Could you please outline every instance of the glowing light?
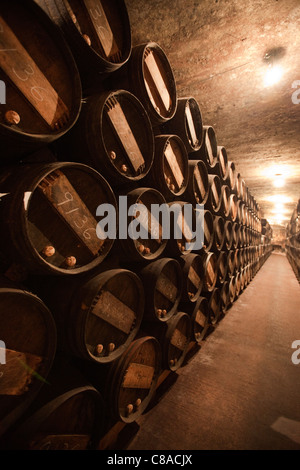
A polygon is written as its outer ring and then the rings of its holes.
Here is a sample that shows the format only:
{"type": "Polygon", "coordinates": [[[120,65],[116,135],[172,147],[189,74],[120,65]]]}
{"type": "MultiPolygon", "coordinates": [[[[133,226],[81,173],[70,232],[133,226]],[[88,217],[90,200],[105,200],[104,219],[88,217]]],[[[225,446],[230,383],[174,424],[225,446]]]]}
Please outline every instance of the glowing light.
{"type": "Polygon", "coordinates": [[[284,185],[285,187],[285,180],[281,175],[279,176],[280,175],[276,176],[276,177],[273,182],[274,187],[279,188],[283,187],[284,185]]]}
{"type": "Polygon", "coordinates": [[[288,203],[293,203],[293,200],[287,196],[281,195],[277,194],[279,195],[275,195],[267,197],[266,200],[270,202],[279,203],[283,203],[281,204],[288,203]]]}
{"type": "Polygon", "coordinates": [[[283,73],[283,71],[281,67],[279,66],[270,66],[267,71],[264,78],[264,83],[265,87],[268,87],[273,85],[279,82],[282,77],[283,73]]]}

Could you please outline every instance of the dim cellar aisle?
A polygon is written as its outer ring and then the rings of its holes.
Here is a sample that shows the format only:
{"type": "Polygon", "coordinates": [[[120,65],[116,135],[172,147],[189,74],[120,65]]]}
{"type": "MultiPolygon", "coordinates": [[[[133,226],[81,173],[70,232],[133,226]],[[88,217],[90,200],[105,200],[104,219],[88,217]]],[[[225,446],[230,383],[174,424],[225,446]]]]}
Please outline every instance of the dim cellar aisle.
{"type": "Polygon", "coordinates": [[[138,420],[139,430],[127,448],[129,450],[187,450],[223,450],[287,450],[300,449],[300,406],[299,399],[300,377],[299,352],[292,348],[293,341],[300,339],[300,317],[299,312],[300,296],[299,285],[285,256],[279,253],[273,253],[268,259],[252,282],[235,303],[213,333],[202,344],[201,350],[183,367],[177,373],[178,379],[156,406],[151,409],[138,420]]]}

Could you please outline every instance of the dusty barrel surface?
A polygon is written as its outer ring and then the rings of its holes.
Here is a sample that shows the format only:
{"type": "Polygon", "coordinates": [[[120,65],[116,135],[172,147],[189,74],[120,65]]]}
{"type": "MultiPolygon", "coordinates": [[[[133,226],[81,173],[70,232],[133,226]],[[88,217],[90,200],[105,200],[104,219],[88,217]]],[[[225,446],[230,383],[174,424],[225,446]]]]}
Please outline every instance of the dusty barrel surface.
{"type": "Polygon", "coordinates": [[[1,21],[1,27],[0,40],[1,44],[0,71],[0,79],[6,84],[6,104],[2,104],[0,113],[1,159],[18,158],[56,140],[68,131],[77,120],[81,107],[82,90],[78,70],[71,53],[63,37],[49,18],[39,6],[27,0],[20,2],[13,0],[9,2],[2,2],[0,7],[1,21]]]}
{"type": "Polygon", "coordinates": [[[83,84],[86,86],[97,82],[102,74],[110,73],[116,70],[126,63],[130,56],[132,47],[131,28],[128,14],[125,2],[120,0],[35,0],[58,26],[66,39],[78,66],[83,84]]]}
{"type": "Polygon", "coordinates": [[[100,264],[108,254],[114,242],[114,238],[106,238],[101,226],[98,232],[98,224],[103,218],[96,216],[98,207],[109,202],[117,211],[116,200],[111,188],[105,179],[93,169],[85,165],[73,163],[53,163],[45,164],[20,165],[9,169],[2,175],[1,190],[8,194],[1,204],[1,227],[5,236],[5,248],[10,261],[26,267],[29,271],[57,275],[68,274],[73,275],[86,272],[100,264]]]}
{"type": "Polygon", "coordinates": [[[219,167],[220,173],[219,175],[221,179],[224,183],[227,181],[228,177],[228,157],[226,149],[224,146],[217,146],[217,160],[219,163],[219,167]]]}
{"type": "Polygon", "coordinates": [[[184,302],[188,301],[191,302],[196,302],[202,291],[204,272],[203,268],[202,259],[200,255],[193,253],[189,253],[189,254],[181,256],[179,261],[181,265],[183,276],[183,292],[181,300],[184,302]]]}
{"type": "Polygon", "coordinates": [[[149,264],[140,271],[139,275],[143,283],[145,294],[145,308],[144,319],[150,321],[161,321],[165,322],[175,314],[182,295],[183,275],[179,262],[172,258],[162,258],[149,264]]]}
{"type": "Polygon", "coordinates": [[[27,409],[46,382],[56,351],[56,344],[57,336],[55,323],[51,313],[41,299],[27,291],[5,286],[1,280],[0,287],[0,322],[1,342],[0,381],[0,435],[7,431],[27,409]]]}
{"type": "Polygon", "coordinates": [[[220,210],[222,202],[221,185],[220,178],[216,175],[208,175],[209,187],[209,191],[208,198],[206,203],[205,208],[209,210],[214,214],[218,214],[220,210]]]}
{"type": "Polygon", "coordinates": [[[203,292],[212,292],[215,287],[217,280],[217,257],[215,253],[211,252],[206,252],[201,255],[204,272],[203,288],[203,292]]]}
{"type": "Polygon", "coordinates": [[[219,216],[214,216],[213,230],[214,232],[214,241],[212,247],[212,251],[214,251],[218,252],[222,250],[225,240],[225,226],[223,217],[219,216]]]}
{"type": "Polygon", "coordinates": [[[140,278],[133,272],[126,269],[109,269],[97,274],[89,274],[78,278],[62,279],[53,278],[44,284],[42,297],[53,312],[57,326],[59,340],[58,347],[65,353],[100,364],[112,362],[118,358],[135,338],[138,332],[144,313],[144,290],[140,278]]]}
{"type": "Polygon", "coordinates": [[[174,371],[180,368],[186,355],[192,336],[192,323],[189,314],[179,311],[169,319],[166,323],[157,325],[155,324],[147,325],[147,331],[150,331],[153,336],[158,340],[161,345],[162,353],[162,368],[168,370],[174,371]]]}
{"type": "Polygon", "coordinates": [[[216,287],[215,287],[211,293],[207,294],[208,298],[208,304],[210,312],[210,323],[213,325],[217,324],[219,320],[221,313],[221,293],[220,288],[216,287]]]}
{"type": "Polygon", "coordinates": [[[80,375],[78,371],[58,355],[48,377],[48,382],[43,388],[31,406],[18,424],[15,430],[10,437],[9,442],[10,448],[18,450],[89,450],[96,449],[104,429],[105,421],[105,405],[101,394],[80,375]]]}
{"type": "Polygon", "coordinates": [[[144,106],[154,127],[158,126],[166,122],[174,116],[177,108],[177,93],[176,84],[172,68],[166,54],[160,45],[155,42],[147,42],[133,47],[130,58],[124,66],[110,77],[107,85],[126,89],[133,93],[140,100],[144,106]]]}
{"type": "Polygon", "coordinates": [[[108,404],[110,413],[112,418],[128,423],[134,421],[144,412],[154,395],[159,374],[161,370],[161,348],[155,337],[146,335],[136,339],[131,344],[118,360],[113,362],[106,374],[105,383],[99,375],[99,389],[103,388],[104,397],[108,404]]]}
{"type": "Polygon", "coordinates": [[[163,134],[174,134],[179,136],[182,140],[188,153],[195,152],[201,148],[203,137],[203,127],[201,111],[198,103],[194,97],[182,97],[177,99],[177,108],[174,116],[163,125],[161,127],[163,134]]]}
{"type": "Polygon", "coordinates": [[[191,153],[193,160],[198,158],[202,160],[206,163],[207,167],[210,168],[214,167],[217,162],[218,150],[217,140],[215,131],[213,127],[208,125],[203,125],[203,139],[201,148],[195,153],[191,153]]]}
{"type": "Polygon", "coordinates": [[[187,188],[189,171],[187,153],[183,143],[179,136],[173,135],[157,135],[154,140],[155,148],[153,164],[146,178],[147,183],[158,190],[163,194],[167,201],[171,201],[177,197],[182,196],[187,188]]]}
{"type": "Polygon", "coordinates": [[[192,329],[193,335],[193,339],[199,344],[205,337],[208,331],[210,323],[210,312],[207,298],[200,296],[197,301],[195,305],[193,303],[193,310],[191,313],[192,329]]]}
{"type": "Polygon", "coordinates": [[[89,95],[84,101],[78,121],[72,130],[57,144],[59,155],[63,160],[67,154],[74,160],[90,165],[106,177],[113,186],[136,182],[147,175],[152,165],[154,156],[154,136],[149,118],[142,104],[136,97],[126,90],[115,90],[89,95]]]}
{"type": "MultiPolygon", "coordinates": [[[[164,230],[168,229],[162,217],[157,209],[161,206],[165,208],[165,213],[169,220],[168,206],[164,197],[160,192],[152,188],[137,188],[126,194],[126,206],[127,214],[124,219],[127,227],[127,234],[118,233],[121,250],[120,254],[121,258],[129,261],[153,261],[163,254],[168,244],[168,237],[164,230]]],[[[123,202],[119,198],[119,214],[123,213],[123,202]]]]}
{"type": "Polygon", "coordinates": [[[207,169],[205,163],[200,160],[189,160],[188,165],[189,171],[188,186],[187,184],[186,196],[191,203],[198,204],[205,204],[207,200],[209,191],[209,186],[207,169]]]}
{"type": "Polygon", "coordinates": [[[170,217],[170,237],[167,244],[166,253],[171,257],[177,258],[187,254],[194,250],[200,249],[202,248],[202,236],[201,229],[202,227],[201,222],[202,212],[197,212],[193,206],[185,201],[175,201],[168,204],[170,217]]]}

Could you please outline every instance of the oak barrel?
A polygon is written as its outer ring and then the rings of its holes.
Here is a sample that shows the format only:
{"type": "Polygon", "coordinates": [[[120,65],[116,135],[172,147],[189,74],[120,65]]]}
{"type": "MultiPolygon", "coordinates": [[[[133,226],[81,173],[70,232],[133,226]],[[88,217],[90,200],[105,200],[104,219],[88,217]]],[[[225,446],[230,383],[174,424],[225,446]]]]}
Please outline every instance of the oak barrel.
{"type": "Polygon", "coordinates": [[[131,55],[128,61],[119,70],[115,72],[108,78],[107,87],[122,88],[131,92],[141,101],[145,108],[154,127],[158,126],[166,122],[174,116],[177,108],[177,92],[175,79],[171,65],[165,52],[160,45],[155,42],[151,41],[145,43],[139,44],[132,47],[131,55]]]}
{"type": "Polygon", "coordinates": [[[146,178],[146,183],[160,191],[166,199],[167,201],[171,201],[178,197],[183,195],[186,190],[188,184],[189,170],[187,153],[184,145],[179,136],[173,135],[157,135],[154,140],[155,148],[153,164],[146,178]]]}
{"type": "Polygon", "coordinates": [[[203,268],[202,259],[200,255],[193,253],[189,253],[186,255],[182,255],[179,260],[182,269],[183,277],[183,291],[181,300],[184,302],[196,302],[202,291],[204,272],[203,268]]]}
{"type": "Polygon", "coordinates": [[[1,341],[4,342],[5,351],[1,351],[1,358],[5,357],[5,361],[1,360],[0,365],[0,436],[6,432],[22,415],[33,401],[40,390],[45,384],[55,356],[57,335],[55,323],[51,313],[42,300],[26,290],[12,287],[6,287],[7,282],[0,281],[0,323],[1,341]]]}
{"type": "Polygon", "coordinates": [[[149,118],[141,102],[132,94],[124,89],[93,94],[85,98],[78,121],[72,130],[62,139],[57,144],[59,158],[65,159],[68,154],[72,160],[90,165],[106,177],[113,186],[137,182],[146,176],[152,165],[154,157],[154,136],[149,118]]]}
{"type": "Polygon", "coordinates": [[[209,185],[209,192],[207,201],[204,208],[210,210],[213,214],[218,214],[220,210],[222,202],[221,191],[221,185],[220,178],[216,175],[210,175],[209,173],[208,177],[209,185]]]}
{"type": "Polygon", "coordinates": [[[174,116],[161,126],[162,133],[167,134],[174,134],[179,136],[182,140],[188,153],[195,152],[201,148],[203,137],[203,127],[201,111],[198,103],[194,97],[180,97],[177,101],[177,108],[174,116]]]}
{"type": "Polygon", "coordinates": [[[106,414],[104,401],[101,395],[79,372],[64,356],[57,355],[53,366],[49,374],[47,384],[43,387],[30,407],[9,436],[8,448],[18,450],[96,450],[104,430],[106,414]]]}
{"type": "Polygon", "coordinates": [[[1,203],[1,228],[5,237],[5,242],[2,246],[9,261],[25,266],[28,270],[36,273],[58,275],[66,274],[74,275],[86,272],[100,265],[108,254],[114,242],[114,238],[108,238],[98,226],[102,219],[104,214],[97,216],[98,206],[109,203],[117,211],[117,206],[114,194],[108,183],[97,171],[83,164],[62,162],[46,164],[26,164],[6,169],[2,175],[0,184],[1,192],[9,193],[1,203]]]}
{"type": "Polygon", "coordinates": [[[157,321],[157,320],[165,322],[175,314],[182,295],[183,277],[183,272],[179,263],[176,259],[170,258],[164,258],[151,262],[138,273],[143,283],[145,294],[145,304],[144,319],[150,321],[157,321]]]}
{"type": "Polygon", "coordinates": [[[221,312],[221,297],[220,288],[216,287],[215,287],[211,293],[207,294],[208,300],[208,305],[210,312],[210,322],[212,325],[216,325],[220,318],[221,312]]]}
{"type": "Polygon", "coordinates": [[[207,167],[213,167],[217,162],[218,152],[218,148],[216,135],[215,131],[213,127],[209,125],[203,125],[203,139],[201,148],[195,153],[191,154],[193,159],[202,159],[206,163],[207,167]]]}
{"type": "Polygon", "coordinates": [[[18,159],[31,152],[56,140],[70,130],[76,121],[80,112],[82,95],[81,84],[78,70],[72,55],[61,33],[40,7],[31,1],[25,0],[21,2],[16,0],[12,0],[8,2],[1,2],[0,10],[1,20],[1,32],[0,79],[6,84],[6,104],[1,104],[0,123],[0,149],[2,161],[9,158],[18,159]]]}
{"type": "Polygon", "coordinates": [[[196,303],[191,314],[193,338],[198,344],[205,338],[209,328],[210,322],[210,312],[207,298],[202,296],[198,298],[196,303]]]}
{"type": "Polygon", "coordinates": [[[206,166],[204,162],[200,160],[189,160],[188,165],[189,171],[188,184],[186,192],[186,196],[191,203],[196,204],[205,204],[207,200],[209,192],[208,174],[206,166]]]}
{"type": "Polygon", "coordinates": [[[56,277],[44,279],[41,295],[53,313],[57,326],[59,342],[58,346],[60,350],[71,355],[99,364],[109,363],[119,358],[125,350],[137,335],[143,318],[145,301],[143,285],[138,275],[130,270],[114,268],[76,278],[67,278],[61,279],[56,277]]]}
{"type": "Polygon", "coordinates": [[[60,29],[68,43],[78,66],[84,87],[97,83],[103,74],[111,73],[125,64],[130,56],[132,47],[131,26],[125,2],[120,0],[35,0],[45,11],[60,29]]]}
{"type": "MultiPolygon", "coordinates": [[[[122,259],[129,261],[153,261],[163,255],[168,243],[168,239],[167,234],[163,231],[168,229],[161,216],[158,210],[155,213],[155,205],[157,209],[162,206],[165,210],[168,215],[168,206],[165,199],[161,193],[153,188],[142,187],[133,190],[126,194],[127,207],[126,205],[127,215],[124,216],[124,220],[127,230],[124,234],[119,230],[118,234],[121,251],[119,254],[122,259]]],[[[123,203],[119,198],[119,214],[123,213],[123,203]]]]}

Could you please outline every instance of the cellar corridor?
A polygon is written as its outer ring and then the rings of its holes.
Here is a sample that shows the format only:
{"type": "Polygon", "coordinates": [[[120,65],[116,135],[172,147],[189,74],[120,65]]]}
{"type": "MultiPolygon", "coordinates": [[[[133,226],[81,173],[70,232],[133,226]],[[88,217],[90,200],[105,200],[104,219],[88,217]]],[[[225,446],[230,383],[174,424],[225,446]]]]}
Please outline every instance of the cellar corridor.
{"type": "Polygon", "coordinates": [[[273,253],[266,262],[245,291],[240,296],[215,329],[202,344],[200,351],[183,367],[178,370],[176,381],[159,402],[138,420],[139,430],[128,446],[126,450],[259,450],[300,450],[300,366],[292,363],[292,355],[297,356],[296,349],[292,349],[292,343],[296,340],[300,340],[300,297],[299,284],[285,255],[281,253],[273,253]]]}

